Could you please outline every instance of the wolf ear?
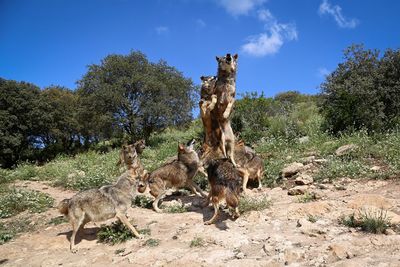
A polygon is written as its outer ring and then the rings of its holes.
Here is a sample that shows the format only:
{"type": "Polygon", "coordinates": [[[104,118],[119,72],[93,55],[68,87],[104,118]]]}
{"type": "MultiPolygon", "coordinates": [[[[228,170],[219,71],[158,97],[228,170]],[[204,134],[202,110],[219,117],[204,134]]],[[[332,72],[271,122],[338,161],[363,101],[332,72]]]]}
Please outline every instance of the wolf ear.
{"type": "Polygon", "coordinates": [[[205,76],[201,76],[200,78],[203,82],[205,80],[205,76]]]}
{"type": "Polygon", "coordinates": [[[183,151],[185,148],[183,144],[179,143],[178,146],[178,152],[181,151],[183,151]]]}
{"type": "Polygon", "coordinates": [[[127,145],[122,145],[122,149],[124,149],[124,151],[127,147],[127,145]]]}
{"type": "Polygon", "coordinates": [[[219,62],[221,58],[217,56],[216,55],[216,60],[219,62]]]}
{"type": "Polygon", "coordinates": [[[238,59],[238,54],[236,54],[232,57],[236,60],[238,59]]]}

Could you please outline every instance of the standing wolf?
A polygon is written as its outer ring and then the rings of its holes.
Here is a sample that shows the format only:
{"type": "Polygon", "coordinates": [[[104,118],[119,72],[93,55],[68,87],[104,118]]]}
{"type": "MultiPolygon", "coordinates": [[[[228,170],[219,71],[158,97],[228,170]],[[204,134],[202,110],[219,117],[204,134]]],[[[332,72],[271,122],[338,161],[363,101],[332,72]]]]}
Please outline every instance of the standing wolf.
{"type": "Polygon", "coordinates": [[[156,198],[153,203],[153,207],[156,212],[163,212],[158,206],[159,201],[166,196],[169,190],[167,189],[174,189],[188,187],[196,194],[205,197],[206,195],[192,180],[197,173],[200,166],[200,160],[197,153],[193,148],[195,141],[194,139],[189,141],[187,145],[179,144],[178,147],[178,158],[172,161],[167,163],[154,171],[147,177],[143,177],[139,185],[138,191],[142,193],[146,190],[147,185],[149,186],[150,194],[156,198]]]}
{"type": "MultiPolygon", "coordinates": [[[[236,54],[232,57],[230,53],[223,57],[216,57],[218,64],[217,81],[215,87],[217,98],[217,104],[211,115],[217,118],[218,124],[221,131],[221,148],[225,157],[230,158],[230,159],[235,167],[236,163],[234,159],[234,152],[235,138],[230,121],[230,117],[235,100],[236,88],[236,76],[238,55],[236,54]]],[[[218,129],[212,129],[215,131],[218,129]]]]}
{"type": "Polygon", "coordinates": [[[136,237],[140,237],[140,235],[127,219],[126,214],[127,210],[131,205],[133,190],[136,183],[136,176],[134,172],[129,170],[120,176],[115,184],[104,186],[98,189],[92,189],[84,191],[78,193],[70,199],[64,199],[59,203],[58,208],[60,212],[68,217],[73,229],[73,232],[70,241],[70,249],[74,254],[77,250],[75,248],[75,236],[80,229],[84,229],[84,225],[90,221],[97,222],[104,221],[116,217],[125,225],[129,228],[136,237]]]}
{"type": "Polygon", "coordinates": [[[210,145],[217,146],[220,140],[220,131],[217,120],[211,116],[211,112],[215,107],[217,103],[217,95],[215,94],[215,90],[216,76],[201,76],[200,78],[202,82],[201,89],[201,99],[199,103],[201,117],[205,130],[205,135],[204,142],[210,145]],[[215,125],[213,128],[213,124],[215,125]]]}

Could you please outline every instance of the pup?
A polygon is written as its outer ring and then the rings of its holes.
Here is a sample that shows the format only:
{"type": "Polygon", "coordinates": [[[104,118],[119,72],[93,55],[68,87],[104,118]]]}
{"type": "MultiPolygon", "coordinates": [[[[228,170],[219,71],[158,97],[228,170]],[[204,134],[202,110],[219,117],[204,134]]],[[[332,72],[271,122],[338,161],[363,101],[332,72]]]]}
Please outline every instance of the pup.
{"type": "Polygon", "coordinates": [[[116,183],[112,185],[107,185],[97,189],[92,189],[84,191],[78,193],[70,199],[65,199],[60,202],[58,206],[60,213],[65,215],[68,217],[73,229],[73,232],[70,241],[70,249],[73,253],[77,252],[75,245],[75,236],[80,229],[84,229],[84,225],[90,221],[97,222],[104,221],[116,217],[131,230],[136,237],[140,238],[140,235],[127,219],[126,214],[127,209],[131,206],[132,195],[134,187],[136,183],[136,178],[129,170],[119,177],[116,183]]]}
{"type": "Polygon", "coordinates": [[[211,114],[217,118],[219,128],[221,129],[221,148],[224,156],[230,158],[236,168],[236,163],[234,159],[234,152],[235,138],[229,118],[230,117],[235,100],[236,86],[236,76],[238,55],[236,53],[233,57],[228,53],[225,57],[216,57],[218,64],[217,83],[216,81],[215,89],[217,96],[217,104],[211,114]]]}
{"type": "Polygon", "coordinates": [[[262,189],[262,183],[261,181],[264,174],[264,163],[261,157],[257,156],[254,150],[247,146],[246,147],[244,143],[241,139],[235,146],[235,158],[240,167],[238,170],[240,174],[243,178],[243,192],[246,193],[247,191],[247,184],[249,179],[252,180],[258,179],[258,189],[262,189]]]}
{"type": "MultiPolygon", "coordinates": [[[[201,99],[199,102],[201,116],[205,130],[205,135],[204,142],[210,145],[218,145],[220,137],[216,136],[217,134],[213,129],[212,125],[213,123],[213,119],[211,116],[211,111],[214,109],[217,102],[217,95],[215,94],[215,90],[216,76],[201,76],[200,79],[202,80],[201,93],[201,99]]],[[[216,128],[218,127],[213,127],[216,128]]],[[[218,129],[219,131],[219,126],[218,129]]]]}
{"type": "Polygon", "coordinates": [[[147,177],[143,177],[139,183],[138,190],[139,192],[143,193],[148,185],[150,190],[150,194],[156,198],[153,203],[153,207],[156,212],[163,212],[158,206],[159,201],[166,196],[169,190],[167,189],[188,187],[196,194],[205,197],[206,195],[193,181],[192,179],[198,171],[200,165],[200,161],[197,153],[193,148],[195,140],[190,140],[186,146],[182,144],[178,144],[178,158],[165,164],[153,172],[147,177]]]}
{"type": "Polygon", "coordinates": [[[211,199],[214,209],[214,214],[211,219],[205,222],[206,226],[207,225],[214,223],[217,218],[219,214],[219,206],[222,201],[225,200],[229,208],[233,210],[234,217],[239,217],[240,215],[238,207],[239,203],[239,195],[241,186],[241,179],[237,170],[231,162],[227,159],[218,159],[216,160],[211,160],[208,164],[207,170],[208,174],[208,179],[211,189],[208,196],[207,201],[208,203],[211,199]]]}

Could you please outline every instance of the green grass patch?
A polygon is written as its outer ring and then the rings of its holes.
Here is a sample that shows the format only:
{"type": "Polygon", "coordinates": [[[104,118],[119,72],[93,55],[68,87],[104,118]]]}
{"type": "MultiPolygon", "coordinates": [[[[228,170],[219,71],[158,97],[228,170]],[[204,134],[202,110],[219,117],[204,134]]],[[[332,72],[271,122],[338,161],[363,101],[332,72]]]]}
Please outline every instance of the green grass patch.
{"type": "Polygon", "coordinates": [[[18,189],[14,188],[10,188],[9,190],[0,195],[0,218],[6,218],[10,217],[27,210],[33,213],[39,213],[45,211],[53,205],[54,199],[47,194],[41,192],[29,190],[18,189]]]}
{"type": "Polygon", "coordinates": [[[165,207],[162,207],[163,211],[167,213],[183,213],[188,211],[187,207],[185,207],[183,203],[175,203],[177,204],[169,205],[162,205],[165,207]]]}
{"type": "Polygon", "coordinates": [[[359,217],[352,213],[350,216],[346,217],[340,219],[340,223],[346,226],[356,228],[360,228],[361,230],[369,233],[380,234],[384,233],[386,229],[390,228],[391,224],[390,225],[390,220],[387,215],[387,211],[381,209],[378,211],[359,211],[359,217]]]}
{"type": "Polygon", "coordinates": [[[97,233],[98,242],[113,245],[124,242],[135,237],[131,231],[121,222],[120,221],[116,221],[110,225],[102,225],[100,229],[97,233]]]}
{"type": "Polygon", "coordinates": [[[239,209],[240,213],[243,213],[251,211],[260,211],[265,209],[271,206],[272,202],[265,196],[263,197],[241,197],[239,203],[239,209]]]}
{"type": "Polygon", "coordinates": [[[18,236],[20,234],[26,232],[33,231],[34,227],[29,219],[25,217],[26,218],[20,218],[13,220],[9,221],[6,223],[0,223],[0,245],[2,245],[18,236]]]}
{"type": "Polygon", "coordinates": [[[65,223],[69,222],[68,221],[68,219],[64,216],[59,216],[57,217],[51,218],[47,223],[47,224],[52,225],[57,225],[65,223]]]}
{"type": "Polygon", "coordinates": [[[144,244],[145,244],[145,246],[151,247],[155,247],[159,245],[160,244],[160,240],[159,239],[155,239],[151,238],[147,240],[146,240],[144,244]]]}
{"type": "Polygon", "coordinates": [[[201,247],[205,246],[205,242],[206,243],[204,239],[200,237],[195,237],[192,241],[191,239],[190,246],[191,248],[196,247],[201,247]]]}
{"type": "Polygon", "coordinates": [[[316,194],[311,192],[312,193],[306,192],[304,195],[298,196],[298,202],[301,203],[306,203],[314,201],[317,199],[316,196],[316,194]]]}
{"type": "Polygon", "coordinates": [[[132,206],[136,206],[142,208],[152,209],[152,204],[154,200],[153,198],[143,195],[137,195],[132,201],[132,206]]]}

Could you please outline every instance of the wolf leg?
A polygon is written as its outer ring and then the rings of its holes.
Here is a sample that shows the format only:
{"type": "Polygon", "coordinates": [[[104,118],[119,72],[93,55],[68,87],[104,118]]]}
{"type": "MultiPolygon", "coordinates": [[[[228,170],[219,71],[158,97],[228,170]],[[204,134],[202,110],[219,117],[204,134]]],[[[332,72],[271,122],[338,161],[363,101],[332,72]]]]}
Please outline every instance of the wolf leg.
{"type": "Polygon", "coordinates": [[[260,170],[258,170],[257,175],[259,186],[258,184],[258,189],[261,189],[262,187],[262,181],[261,181],[263,176],[263,172],[260,170]]]}
{"type": "Polygon", "coordinates": [[[217,218],[219,214],[219,201],[214,201],[214,200],[213,198],[214,213],[213,217],[209,220],[203,223],[206,225],[209,225],[213,223],[214,223],[217,218]]]}
{"type": "Polygon", "coordinates": [[[247,185],[249,177],[249,174],[247,170],[245,170],[243,174],[243,186],[242,184],[243,189],[243,193],[246,194],[247,192],[247,185]]]}
{"type": "Polygon", "coordinates": [[[116,216],[124,225],[128,227],[131,231],[137,238],[141,238],[140,234],[138,233],[134,227],[129,221],[125,215],[119,212],[116,215],[116,216]]]}
{"type": "Polygon", "coordinates": [[[201,164],[198,168],[198,171],[204,175],[206,177],[208,177],[208,175],[203,166],[201,164]]]}
{"type": "Polygon", "coordinates": [[[226,145],[226,141],[225,139],[226,137],[224,132],[221,128],[221,144],[220,142],[222,152],[225,158],[227,158],[226,145]]]}
{"type": "Polygon", "coordinates": [[[206,199],[203,204],[203,207],[208,207],[209,204],[211,200],[212,195],[211,194],[211,190],[210,190],[206,199]]]}
{"type": "Polygon", "coordinates": [[[191,180],[189,180],[188,183],[188,185],[194,194],[199,195],[203,197],[207,197],[207,193],[206,195],[201,188],[194,182],[191,180]]]}
{"type": "Polygon", "coordinates": [[[76,235],[79,230],[81,225],[83,222],[85,217],[85,213],[82,213],[81,217],[76,220],[76,217],[72,218],[73,216],[72,214],[71,219],[71,223],[73,228],[73,232],[71,236],[70,243],[70,250],[72,253],[76,253],[77,251],[77,249],[75,247],[75,239],[76,235]]]}

